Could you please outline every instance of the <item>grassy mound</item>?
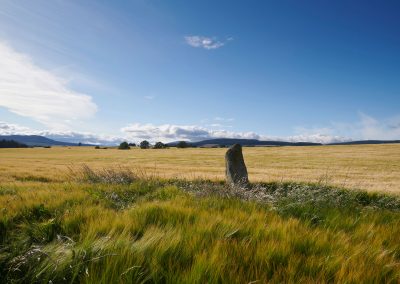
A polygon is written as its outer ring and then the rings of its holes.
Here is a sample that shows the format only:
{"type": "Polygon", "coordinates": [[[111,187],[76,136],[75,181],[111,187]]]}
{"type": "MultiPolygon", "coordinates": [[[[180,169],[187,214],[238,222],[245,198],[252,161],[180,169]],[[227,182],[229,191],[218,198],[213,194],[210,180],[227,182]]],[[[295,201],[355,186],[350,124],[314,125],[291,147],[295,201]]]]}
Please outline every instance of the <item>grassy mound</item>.
{"type": "Polygon", "coordinates": [[[89,172],[90,180],[80,175],[79,182],[55,183],[33,181],[0,185],[0,282],[21,283],[214,283],[316,282],[399,282],[400,278],[400,201],[397,197],[336,189],[316,184],[273,183],[256,185],[249,191],[233,190],[220,183],[148,180],[137,179],[125,171],[120,183],[117,172],[103,172],[107,179],[102,178],[102,174],[89,172]]]}

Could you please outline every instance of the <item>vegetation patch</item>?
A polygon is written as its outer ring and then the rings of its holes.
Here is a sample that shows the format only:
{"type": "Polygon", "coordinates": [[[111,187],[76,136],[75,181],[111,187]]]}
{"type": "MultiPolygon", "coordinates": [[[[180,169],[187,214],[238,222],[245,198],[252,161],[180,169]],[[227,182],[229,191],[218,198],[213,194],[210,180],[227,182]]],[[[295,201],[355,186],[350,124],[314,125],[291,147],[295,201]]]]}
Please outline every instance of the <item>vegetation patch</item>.
{"type": "MultiPolygon", "coordinates": [[[[0,214],[0,282],[22,283],[238,283],[327,282],[398,282],[400,278],[400,246],[398,239],[400,232],[400,202],[398,197],[330,187],[321,184],[283,183],[253,184],[249,190],[233,189],[224,184],[203,180],[196,181],[140,179],[103,178],[110,173],[91,169],[90,174],[66,183],[26,184],[4,185],[0,191],[0,210],[6,214],[0,214]]],[[[126,176],[115,169],[111,176],[126,176]]]]}
{"type": "Polygon", "coordinates": [[[0,140],[0,148],[26,148],[29,147],[25,144],[12,140],[7,140],[4,139],[0,140]]]}
{"type": "Polygon", "coordinates": [[[52,182],[52,179],[45,177],[41,176],[29,175],[18,176],[14,175],[13,178],[17,181],[26,182],[30,181],[35,182],[42,182],[47,183],[52,182]]]}
{"type": "Polygon", "coordinates": [[[130,169],[121,167],[117,168],[105,168],[98,170],[93,169],[86,165],[82,165],[82,166],[76,169],[71,167],[69,175],[70,179],[80,182],[94,183],[115,184],[129,184],[133,182],[138,179],[137,175],[130,169]]]}

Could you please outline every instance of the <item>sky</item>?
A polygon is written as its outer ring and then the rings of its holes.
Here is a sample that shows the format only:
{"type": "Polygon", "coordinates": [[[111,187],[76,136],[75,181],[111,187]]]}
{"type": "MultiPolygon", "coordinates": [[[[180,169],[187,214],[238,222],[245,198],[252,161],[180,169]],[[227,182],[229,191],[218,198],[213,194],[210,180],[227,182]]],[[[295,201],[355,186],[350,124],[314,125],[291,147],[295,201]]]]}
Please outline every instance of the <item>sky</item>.
{"type": "Polygon", "coordinates": [[[268,140],[305,141],[325,143],[365,139],[400,139],[400,2],[395,0],[375,1],[329,1],[325,0],[305,1],[234,1],[140,0],[136,1],[20,0],[0,0],[0,135],[19,134],[37,134],[64,141],[110,144],[122,141],[137,142],[144,140],[168,142],[179,140],[195,141],[223,137],[268,140]]]}

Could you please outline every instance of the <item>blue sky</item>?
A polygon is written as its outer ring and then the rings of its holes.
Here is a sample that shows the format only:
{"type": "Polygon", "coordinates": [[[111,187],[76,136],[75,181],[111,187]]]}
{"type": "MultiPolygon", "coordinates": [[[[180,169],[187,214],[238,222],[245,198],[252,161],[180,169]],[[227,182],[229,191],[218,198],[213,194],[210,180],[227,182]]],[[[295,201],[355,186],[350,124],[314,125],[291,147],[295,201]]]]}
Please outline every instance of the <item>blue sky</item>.
{"type": "Polygon", "coordinates": [[[146,139],[154,141],[195,140],[218,137],[229,137],[324,142],[360,139],[400,139],[400,1],[120,1],[23,1],[3,0],[0,9],[0,134],[42,134],[52,137],[77,141],[111,143],[124,139],[135,141],[146,139]]]}

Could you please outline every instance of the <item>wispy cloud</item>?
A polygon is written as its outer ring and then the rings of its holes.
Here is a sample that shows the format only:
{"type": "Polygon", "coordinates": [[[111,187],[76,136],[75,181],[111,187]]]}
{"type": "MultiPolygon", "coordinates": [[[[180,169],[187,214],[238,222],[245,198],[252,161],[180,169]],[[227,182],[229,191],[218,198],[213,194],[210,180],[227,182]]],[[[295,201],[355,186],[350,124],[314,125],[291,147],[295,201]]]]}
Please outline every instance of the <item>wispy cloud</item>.
{"type": "Polygon", "coordinates": [[[321,143],[326,143],[339,142],[345,140],[400,140],[400,115],[382,119],[379,120],[367,114],[360,112],[358,115],[358,120],[353,122],[333,122],[329,125],[324,127],[313,127],[309,128],[305,127],[299,127],[295,128],[296,135],[294,136],[297,140],[302,137],[309,139],[313,137],[316,139],[320,139],[321,143]],[[329,142],[322,142],[327,141],[329,142]]]}
{"type": "Polygon", "coordinates": [[[184,37],[187,44],[193,47],[206,49],[208,50],[217,49],[225,45],[227,41],[233,40],[233,38],[229,38],[225,41],[221,41],[219,40],[215,37],[210,37],[194,35],[192,36],[186,36],[184,37]]]}
{"type": "Polygon", "coordinates": [[[386,140],[400,139],[400,116],[391,117],[380,121],[364,113],[360,113],[360,123],[359,123],[361,127],[357,127],[361,130],[359,134],[363,139],[388,139],[386,140]]]}
{"type": "Polygon", "coordinates": [[[145,96],[144,95],[144,99],[148,100],[152,100],[156,97],[149,95],[145,96]]]}
{"type": "Polygon", "coordinates": [[[53,129],[66,129],[74,124],[74,121],[91,117],[96,113],[97,107],[90,96],[74,91],[67,86],[67,81],[44,69],[35,64],[29,56],[18,52],[5,43],[0,42],[0,106],[4,107],[12,112],[22,116],[31,118],[53,129]]]}
{"type": "Polygon", "coordinates": [[[200,121],[201,125],[205,127],[218,128],[229,128],[229,129],[233,127],[231,124],[233,123],[235,119],[233,118],[215,117],[211,119],[203,119],[200,121]]]}
{"type": "Polygon", "coordinates": [[[226,122],[232,122],[236,119],[232,118],[227,118],[219,117],[215,117],[214,119],[215,121],[226,122]]]}

